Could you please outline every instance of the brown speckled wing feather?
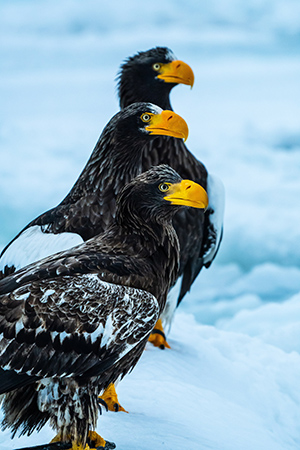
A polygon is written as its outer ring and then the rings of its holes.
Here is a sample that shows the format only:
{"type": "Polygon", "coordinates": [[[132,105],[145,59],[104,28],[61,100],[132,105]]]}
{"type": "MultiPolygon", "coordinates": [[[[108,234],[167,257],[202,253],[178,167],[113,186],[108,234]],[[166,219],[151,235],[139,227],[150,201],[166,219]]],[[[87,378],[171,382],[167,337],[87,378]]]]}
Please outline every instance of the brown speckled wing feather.
{"type": "MultiPolygon", "coordinates": [[[[150,333],[158,317],[159,308],[155,297],[146,291],[104,282],[95,274],[88,275],[64,276],[51,280],[41,280],[23,286],[11,293],[0,297],[0,356],[1,366],[7,370],[14,370],[21,374],[45,378],[65,375],[82,376],[98,376],[127,354],[150,333]]],[[[131,369],[131,358],[127,362],[126,371],[131,369]]]]}

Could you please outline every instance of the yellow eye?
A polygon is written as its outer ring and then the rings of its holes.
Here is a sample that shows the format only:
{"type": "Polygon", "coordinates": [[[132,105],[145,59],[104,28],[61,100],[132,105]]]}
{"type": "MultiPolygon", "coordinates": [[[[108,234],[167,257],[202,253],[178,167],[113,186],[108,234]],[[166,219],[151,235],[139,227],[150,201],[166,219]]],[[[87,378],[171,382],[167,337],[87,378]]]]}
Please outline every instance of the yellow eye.
{"type": "Polygon", "coordinates": [[[161,64],[157,63],[154,63],[152,66],[152,67],[155,71],[159,71],[161,67],[161,64]]]}
{"type": "Polygon", "coordinates": [[[161,183],[159,186],[159,190],[163,192],[165,192],[169,190],[170,189],[171,183],[161,183]]]}
{"type": "Polygon", "coordinates": [[[149,113],[145,113],[141,115],[141,118],[143,122],[149,122],[151,120],[152,114],[149,113]]]}

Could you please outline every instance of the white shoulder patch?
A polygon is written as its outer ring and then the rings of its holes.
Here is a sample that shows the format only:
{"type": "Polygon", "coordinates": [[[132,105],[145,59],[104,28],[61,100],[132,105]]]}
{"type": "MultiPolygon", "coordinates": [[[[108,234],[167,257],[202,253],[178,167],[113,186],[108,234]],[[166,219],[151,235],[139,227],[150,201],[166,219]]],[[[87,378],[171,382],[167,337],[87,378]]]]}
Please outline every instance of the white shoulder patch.
{"type": "Polygon", "coordinates": [[[0,260],[0,270],[3,270],[5,266],[15,266],[17,270],[27,265],[58,252],[66,250],[84,242],[80,235],[67,232],[58,234],[50,233],[44,233],[39,225],[35,225],[23,231],[19,237],[9,246],[3,255],[0,260]]]}
{"type": "Polygon", "coordinates": [[[210,214],[209,219],[212,226],[213,233],[215,233],[215,238],[213,239],[213,243],[209,248],[207,252],[203,256],[204,265],[212,261],[217,253],[222,236],[223,228],[224,213],[225,203],[225,191],[224,186],[220,178],[214,175],[209,174],[207,181],[207,192],[209,200],[208,208],[210,208],[213,212],[210,214]]]}

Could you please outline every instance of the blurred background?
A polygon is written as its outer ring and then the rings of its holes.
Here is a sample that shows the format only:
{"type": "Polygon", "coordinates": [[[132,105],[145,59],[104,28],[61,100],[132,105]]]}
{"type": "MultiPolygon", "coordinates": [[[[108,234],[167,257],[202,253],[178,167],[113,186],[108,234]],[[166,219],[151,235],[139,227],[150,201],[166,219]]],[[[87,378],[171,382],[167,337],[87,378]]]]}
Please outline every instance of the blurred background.
{"type": "MultiPolygon", "coordinates": [[[[263,308],[268,302],[282,304],[300,290],[300,204],[300,2],[296,0],[210,0],[154,0],[146,3],[135,0],[102,2],[95,0],[2,0],[0,6],[0,66],[0,248],[4,247],[31,219],[60,202],[67,193],[83,168],[104,126],[118,109],[115,80],[121,62],[127,57],[157,45],[170,47],[178,58],[188,63],[195,72],[195,84],[192,90],[185,86],[178,86],[171,93],[172,108],[185,118],[191,131],[186,145],[206,166],[208,170],[222,178],[226,191],[225,234],[219,254],[211,269],[202,271],[182,309],[193,313],[199,322],[258,335],[264,332],[254,324],[252,314],[263,314],[254,322],[265,323],[263,308]]],[[[289,335],[282,347],[296,348],[289,335]]],[[[274,343],[278,337],[274,331],[265,338],[274,343]]]]}

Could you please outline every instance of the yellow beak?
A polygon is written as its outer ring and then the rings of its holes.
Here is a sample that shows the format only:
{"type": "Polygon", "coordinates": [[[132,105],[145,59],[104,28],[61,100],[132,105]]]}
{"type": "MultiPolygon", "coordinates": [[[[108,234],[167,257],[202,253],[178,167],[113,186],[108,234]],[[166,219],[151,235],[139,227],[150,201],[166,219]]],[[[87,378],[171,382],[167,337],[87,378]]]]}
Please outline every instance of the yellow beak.
{"type": "Polygon", "coordinates": [[[191,207],[205,209],[208,205],[208,197],[206,191],[198,184],[192,181],[188,180],[182,180],[180,183],[172,184],[168,192],[168,195],[163,198],[169,201],[175,205],[183,205],[191,207]]]}
{"type": "Polygon", "coordinates": [[[182,61],[177,60],[170,63],[162,65],[159,71],[159,75],[156,77],[170,83],[183,84],[189,85],[193,88],[194,80],[194,74],[190,66],[182,61]]]}
{"type": "Polygon", "coordinates": [[[182,138],[186,141],[188,134],[188,128],[187,124],[183,118],[177,114],[172,111],[165,110],[160,114],[152,115],[151,119],[148,126],[144,129],[155,135],[162,135],[171,136],[177,138],[182,138]]]}

